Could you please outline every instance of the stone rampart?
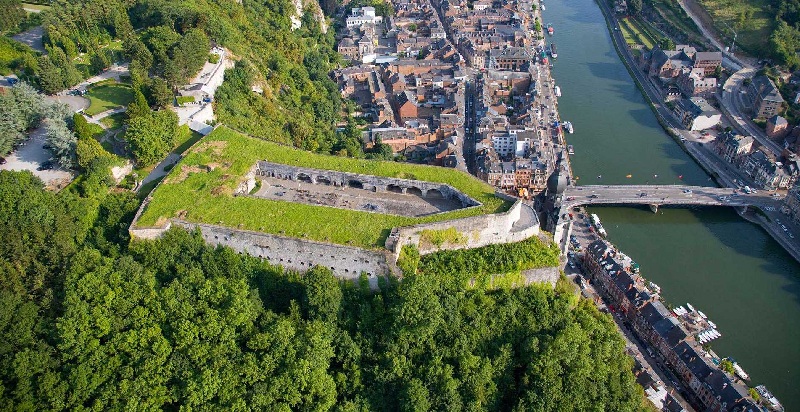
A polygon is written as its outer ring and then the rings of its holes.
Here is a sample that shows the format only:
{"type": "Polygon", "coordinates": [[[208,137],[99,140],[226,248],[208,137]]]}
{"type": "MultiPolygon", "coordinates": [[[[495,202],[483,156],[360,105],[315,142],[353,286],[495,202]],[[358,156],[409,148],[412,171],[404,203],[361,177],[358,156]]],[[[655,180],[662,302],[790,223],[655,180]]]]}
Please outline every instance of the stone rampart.
{"type": "Polygon", "coordinates": [[[274,163],[266,161],[258,161],[254,171],[256,176],[264,176],[325,185],[354,187],[375,192],[391,192],[416,194],[424,198],[443,198],[459,201],[463,207],[481,206],[481,203],[447,184],[434,182],[367,175],[345,172],[300,167],[274,163]]]}
{"type": "Polygon", "coordinates": [[[540,230],[538,218],[532,207],[518,199],[507,212],[489,215],[482,215],[447,221],[429,223],[397,228],[393,229],[386,243],[386,247],[397,256],[404,245],[411,244],[417,245],[422,255],[442,250],[448,250],[480,247],[494,244],[518,242],[539,234],[540,230]],[[456,244],[446,243],[438,247],[421,241],[423,230],[440,231],[447,230],[452,228],[465,235],[466,241],[456,244]]]}
{"type": "Polygon", "coordinates": [[[192,223],[179,220],[172,220],[175,224],[190,230],[198,228],[207,244],[227,246],[238,252],[264,259],[273,264],[297,271],[304,272],[317,265],[329,268],[339,279],[357,280],[363,272],[367,274],[373,287],[377,286],[377,276],[383,276],[393,271],[394,263],[389,252],[372,250],[287,237],[251,231],[240,230],[214,225],[192,223]]]}

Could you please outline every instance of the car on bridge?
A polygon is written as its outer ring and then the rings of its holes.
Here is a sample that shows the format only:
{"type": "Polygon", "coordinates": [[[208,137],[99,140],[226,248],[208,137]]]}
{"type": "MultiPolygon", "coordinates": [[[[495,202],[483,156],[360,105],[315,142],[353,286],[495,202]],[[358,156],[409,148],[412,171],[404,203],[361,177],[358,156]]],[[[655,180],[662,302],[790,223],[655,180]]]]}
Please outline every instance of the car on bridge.
{"type": "Polygon", "coordinates": [[[600,197],[596,194],[591,194],[593,195],[589,195],[588,198],[593,199],[599,198],[600,197]]]}
{"type": "Polygon", "coordinates": [[[685,189],[684,188],[683,193],[689,194],[693,193],[691,189],[685,189]]]}

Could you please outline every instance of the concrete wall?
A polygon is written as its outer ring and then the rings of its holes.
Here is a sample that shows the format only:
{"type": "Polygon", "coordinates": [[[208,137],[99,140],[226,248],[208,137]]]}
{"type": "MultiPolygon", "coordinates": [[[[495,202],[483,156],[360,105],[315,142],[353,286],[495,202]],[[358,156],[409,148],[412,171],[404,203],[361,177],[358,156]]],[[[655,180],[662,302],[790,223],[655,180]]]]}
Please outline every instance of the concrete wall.
{"type": "Polygon", "coordinates": [[[448,250],[480,247],[494,244],[518,242],[540,233],[539,222],[533,209],[527,204],[518,199],[509,211],[498,214],[477,216],[447,221],[429,223],[393,229],[385,246],[398,257],[403,245],[410,244],[417,245],[422,255],[442,250],[448,250]],[[468,237],[466,243],[454,245],[445,244],[438,248],[431,245],[420,245],[420,239],[423,230],[445,230],[454,228],[468,237]]]}
{"type": "Polygon", "coordinates": [[[197,224],[174,219],[175,224],[190,230],[199,228],[207,244],[227,246],[238,252],[265,259],[271,263],[302,272],[306,271],[317,265],[329,268],[339,279],[357,280],[363,272],[367,274],[373,287],[377,287],[377,277],[390,273],[395,264],[388,252],[370,250],[353,247],[299,239],[251,231],[239,230],[215,225],[197,224]]]}

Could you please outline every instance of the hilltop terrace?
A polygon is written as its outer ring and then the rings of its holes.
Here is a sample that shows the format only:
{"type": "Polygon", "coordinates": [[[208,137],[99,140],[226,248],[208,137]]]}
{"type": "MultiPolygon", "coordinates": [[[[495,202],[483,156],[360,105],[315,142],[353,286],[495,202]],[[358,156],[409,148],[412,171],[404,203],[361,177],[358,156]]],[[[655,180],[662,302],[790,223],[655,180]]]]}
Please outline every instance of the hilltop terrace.
{"type": "Polygon", "coordinates": [[[371,161],[316,154],[249,137],[224,127],[219,127],[194,146],[146,200],[134,223],[135,229],[163,229],[173,220],[202,224],[207,224],[316,241],[367,248],[382,248],[392,228],[498,213],[508,210],[512,203],[496,197],[492,187],[463,172],[451,169],[383,161],[371,161]]]}

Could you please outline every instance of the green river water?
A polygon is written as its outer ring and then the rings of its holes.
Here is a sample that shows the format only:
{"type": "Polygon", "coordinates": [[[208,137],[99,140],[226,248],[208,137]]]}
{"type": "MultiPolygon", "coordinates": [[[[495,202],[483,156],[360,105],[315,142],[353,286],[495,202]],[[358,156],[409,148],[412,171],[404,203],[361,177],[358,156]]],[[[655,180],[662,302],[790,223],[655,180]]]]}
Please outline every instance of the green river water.
{"type": "MultiPolygon", "coordinates": [[[[723,336],[710,346],[718,355],[734,357],[751,376],[751,386],[764,383],[790,411],[800,410],[800,266],[758,226],[741,219],[731,208],[663,208],[655,215],[647,208],[598,207],[593,209],[601,218],[612,242],[641,265],[642,275],[661,286],[663,298],[677,306],[690,302],[715,322],[723,336]]],[[[571,163],[579,184],[671,184],[714,185],[707,174],[663,131],[616,53],[599,7],[593,0],[546,0],[543,24],[553,23],[555,35],[547,39],[557,44],[559,54],[554,64],[554,77],[562,92],[559,104],[561,117],[573,123],[576,132],[566,138],[576,149],[571,163]]]]}

